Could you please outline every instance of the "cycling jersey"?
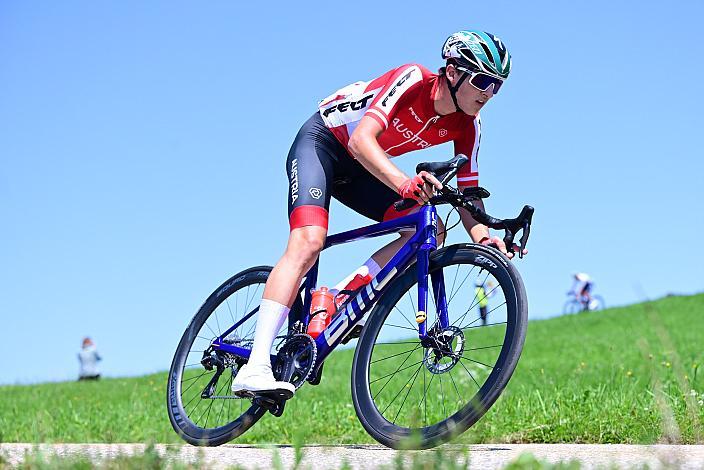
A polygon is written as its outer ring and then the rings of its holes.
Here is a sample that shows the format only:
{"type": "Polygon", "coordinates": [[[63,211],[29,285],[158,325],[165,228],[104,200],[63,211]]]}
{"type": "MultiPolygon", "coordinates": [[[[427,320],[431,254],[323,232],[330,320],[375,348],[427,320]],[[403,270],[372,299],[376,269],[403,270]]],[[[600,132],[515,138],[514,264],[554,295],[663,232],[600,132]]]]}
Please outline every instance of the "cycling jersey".
{"type": "Polygon", "coordinates": [[[384,151],[391,157],[450,141],[454,142],[455,154],[465,154],[471,161],[461,169],[457,176],[457,185],[461,188],[478,185],[477,155],[480,143],[480,118],[457,112],[442,117],[435,112],[433,100],[440,82],[438,76],[419,64],[406,64],[368,82],[356,82],[341,89],[321,101],[319,105],[319,112],[325,124],[332,132],[340,143],[346,148],[350,137],[362,118],[368,116],[376,120],[383,129],[377,140],[384,151]]]}

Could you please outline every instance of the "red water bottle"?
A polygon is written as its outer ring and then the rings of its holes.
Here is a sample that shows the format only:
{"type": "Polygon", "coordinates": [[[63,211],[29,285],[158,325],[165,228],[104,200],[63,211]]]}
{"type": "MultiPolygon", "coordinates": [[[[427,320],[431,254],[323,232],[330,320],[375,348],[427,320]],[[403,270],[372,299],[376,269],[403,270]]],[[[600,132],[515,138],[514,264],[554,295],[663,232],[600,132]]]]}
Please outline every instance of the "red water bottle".
{"type": "Polygon", "coordinates": [[[362,287],[363,287],[371,282],[373,278],[370,274],[363,275],[357,274],[343,289],[340,294],[336,295],[336,305],[338,309],[348,298],[348,294],[357,291],[362,287]]]}
{"type": "Polygon", "coordinates": [[[334,297],[327,287],[321,287],[312,293],[311,305],[311,309],[310,313],[311,317],[307,330],[308,334],[315,339],[319,336],[322,331],[330,324],[332,317],[336,310],[334,297]]]}

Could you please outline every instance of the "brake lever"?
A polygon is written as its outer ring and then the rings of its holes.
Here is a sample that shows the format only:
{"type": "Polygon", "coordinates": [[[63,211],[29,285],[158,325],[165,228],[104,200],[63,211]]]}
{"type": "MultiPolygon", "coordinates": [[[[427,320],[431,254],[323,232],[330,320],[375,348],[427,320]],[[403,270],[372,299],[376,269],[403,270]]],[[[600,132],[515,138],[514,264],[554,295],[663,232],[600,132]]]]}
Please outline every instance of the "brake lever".
{"type": "Polygon", "coordinates": [[[520,249],[519,256],[521,259],[529,238],[532,219],[534,212],[534,207],[526,205],[523,209],[520,218],[521,216],[523,224],[522,228],[523,232],[520,241],[520,249]]]}

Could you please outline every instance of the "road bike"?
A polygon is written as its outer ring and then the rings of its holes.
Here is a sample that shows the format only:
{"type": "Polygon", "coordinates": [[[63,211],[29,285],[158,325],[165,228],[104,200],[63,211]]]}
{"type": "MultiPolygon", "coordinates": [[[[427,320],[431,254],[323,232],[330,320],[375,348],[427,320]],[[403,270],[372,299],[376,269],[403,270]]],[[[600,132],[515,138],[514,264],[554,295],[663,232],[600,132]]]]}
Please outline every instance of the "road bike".
{"type": "MultiPolygon", "coordinates": [[[[358,336],[351,373],[352,401],[361,424],[375,440],[389,447],[425,449],[444,443],[468,429],[486,413],[506,386],[519,360],[526,333],[528,306],[524,285],[514,264],[494,247],[465,243],[438,248],[436,206],[443,204],[468,210],[476,220],[492,228],[505,231],[504,240],[513,253],[515,236],[522,232],[516,251],[520,258],[529,236],[534,208],[526,205],[516,219],[495,219],[471,203],[490,196],[484,188],[469,188],[461,192],[447,183],[468,160],[461,155],[446,162],[420,163],[416,171],[429,171],[443,183],[443,188],[415,213],[384,222],[328,236],[324,249],[344,243],[414,229],[415,233],[370,283],[347,297],[326,329],[315,339],[306,334],[310,314],[311,294],[317,283],[319,259],[304,278],[286,323],[272,345],[271,358],[275,378],[301,386],[321,383],[324,362],[338,346],[358,336]],[[475,283],[495,286],[487,325],[478,325],[475,316],[477,301],[475,283]],[[369,316],[360,333],[360,319],[369,316]]],[[[272,267],[259,265],[236,274],[219,286],[197,311],[180,340],[168,375],[167,406],[172,427],[187,443],[214,447],[241,436],[268,412],[279,417],[285,410],[286,397],[271,394],[243,397],[230,392],[233,377],[249,359],[261,294],[272,267]]],[[[416,201],[398,201],[397,209],[407,208],[416,201]]]]}

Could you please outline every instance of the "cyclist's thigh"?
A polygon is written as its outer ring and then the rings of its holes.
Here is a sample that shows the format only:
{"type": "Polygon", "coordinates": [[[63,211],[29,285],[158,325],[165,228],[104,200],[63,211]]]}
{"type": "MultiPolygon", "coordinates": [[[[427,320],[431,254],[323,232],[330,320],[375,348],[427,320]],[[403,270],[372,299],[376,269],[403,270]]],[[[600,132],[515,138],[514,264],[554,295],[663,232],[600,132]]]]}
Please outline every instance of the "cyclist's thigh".
{"type": "Polygon", "coordinates": [[[346,167],[345,176],[336,178],[333,188],[333,196],[342,203],[353,210],[371,219],[379,222],[392,219],[409,213],[417,209],[417,207],[399,212],[393,208],[393,204],[402,199],[399,195],[366,170],[357,162],[353,160],[346,167]]]}
{"type": "Polygon", "coordinates": [[[286,164],[289,183],[288,200],[288,210],[290,230],[307,226],[319,226],[327,229],[330,194],[329,190],[334,173],[334,162],[330,154],[335,148],[334,136],[325,128],[319,116],[316,112],[302,127],[296,137],[289,152],[286,164]]]}

